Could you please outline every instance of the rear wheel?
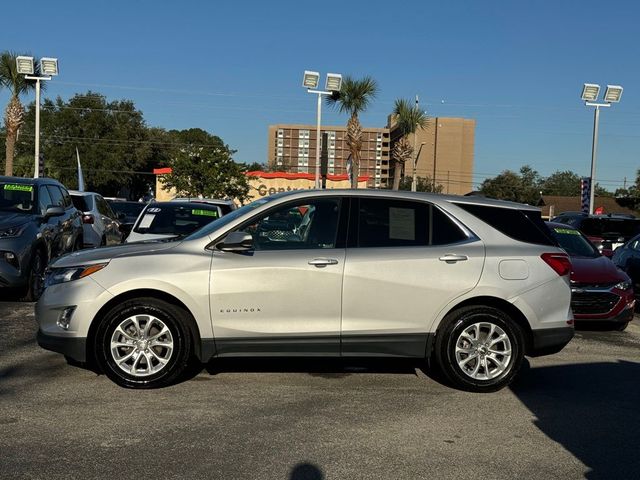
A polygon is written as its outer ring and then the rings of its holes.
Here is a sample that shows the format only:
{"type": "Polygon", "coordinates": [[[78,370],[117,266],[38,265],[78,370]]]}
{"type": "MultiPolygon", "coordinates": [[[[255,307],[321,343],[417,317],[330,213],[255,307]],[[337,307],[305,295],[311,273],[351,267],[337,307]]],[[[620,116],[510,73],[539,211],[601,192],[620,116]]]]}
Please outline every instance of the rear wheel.
{"type": "Polygon", "coordinates": [[[184,310],[166,302],[153,298],[141,298],[127,301],[111,310],[102,321],[95,337],[94,350],[98,364],[103,372],[118,385],[129,388],[156,388],[170,385],[185,371],[190,359],[193,346],[186,324],[188,314],[184,310]]]}
{"type": "Polygon", "coordinates": [[[474,306],[463,308],[451,313],[443,320],[443,324],[437,335],[435,353],[438,365],[454,386],[466,390],[480,392],[491,392],[499,390],[511,382],[520,368],[524,355],[524,338],[521,330],[510,317],[502,311],[491,307],[474,306]]]}

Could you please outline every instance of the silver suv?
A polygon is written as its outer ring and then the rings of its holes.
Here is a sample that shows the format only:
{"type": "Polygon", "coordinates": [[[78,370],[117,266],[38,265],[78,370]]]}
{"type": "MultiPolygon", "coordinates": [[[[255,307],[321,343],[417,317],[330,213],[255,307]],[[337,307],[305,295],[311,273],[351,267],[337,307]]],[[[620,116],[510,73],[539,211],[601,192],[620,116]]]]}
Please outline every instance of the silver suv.
{"type": "Polygon", "coordinates": [[[475,198],[364,190],[324,190],[283,193],[255,201],[213,222],[182,240],[134,244],[73,253],[53,263],[47,275],[45,292],[36,306],[39,345],[79,361],[92,363],[120,386],[139,388],[160,387],[177,381],[191,360],[206,362],[215,357],[258,356],[411,357],[435,362],[455,387],[476,391],[494,391],[508,384],[516,375],[524,356],[558,352],[573,338],[573,316],[570,308],[569,259],[549,235],[537,209],[519,204],[475,198]]]}

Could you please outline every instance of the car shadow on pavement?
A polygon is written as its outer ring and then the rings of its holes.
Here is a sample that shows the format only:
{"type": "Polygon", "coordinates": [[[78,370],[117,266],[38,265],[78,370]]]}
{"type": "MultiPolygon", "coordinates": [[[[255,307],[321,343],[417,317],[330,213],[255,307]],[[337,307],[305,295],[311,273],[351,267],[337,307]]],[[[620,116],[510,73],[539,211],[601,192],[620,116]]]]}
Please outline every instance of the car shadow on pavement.
{"type": "MultiPolygon", "coordinates": [[[[337,379],[360,373],[393,374],[405,374],[417,376],[421,372],[431,378],[435,378],[423,363],[415,360],[397,359],[357,358],[359,359],[300,357],[275,357],[271,358],[259,357],[236,357],[232,358],[217,358],[202,366],[211,375],[222,373],[235,373],[239,372],[252,373],[306,373],[311,376],[332,379],[337,379]]],[[[192,373],[191,378],[198,374],[202,369],[192,373]]]]}
{"type": "Polygon", "coordinates": [[[523,373],[511,387],[512,391],[536,418],[533,423],[546,435],[563,446],[591,470],[585,475],[587,479],[637,478],[640,467],[640,456],[635,453],[640,442],[640,363],[619,361],[610,363],[579,364],[532,368],[523,373]]]}

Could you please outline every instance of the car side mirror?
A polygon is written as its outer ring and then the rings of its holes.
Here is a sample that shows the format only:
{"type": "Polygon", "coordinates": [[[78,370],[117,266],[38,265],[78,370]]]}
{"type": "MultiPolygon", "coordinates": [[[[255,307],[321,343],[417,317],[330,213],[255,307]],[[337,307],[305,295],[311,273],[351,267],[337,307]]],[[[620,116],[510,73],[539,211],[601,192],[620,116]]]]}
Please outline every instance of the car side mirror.
{"type": "Polygon", "coordinates": [[[241,231],[235,231],[226,236],[224,240],[216,245],[216,248],[221,251],[228,252],[245,252],[253,249],[253,238],[251,234],[241,231]]]}
{"type": "Polygon", "coordinates": [[[45,210],[44,218],[47,219],[53,217],[61,216],[64,215],[65,211],[63,207],[58,206],[54,206],[52,207],[48,207],[46,211],[45,210]]]}

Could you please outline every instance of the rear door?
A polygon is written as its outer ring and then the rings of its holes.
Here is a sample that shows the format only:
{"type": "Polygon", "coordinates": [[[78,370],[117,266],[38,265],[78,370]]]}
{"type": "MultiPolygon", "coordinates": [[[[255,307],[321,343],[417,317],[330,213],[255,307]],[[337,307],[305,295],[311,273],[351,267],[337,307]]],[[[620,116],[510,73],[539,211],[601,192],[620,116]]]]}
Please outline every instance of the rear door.
{"type": "Polygon", "coordinates": [[[424,356],[429,325],[445,306],[453,299],[474,288],[480,277],[484,261],[484,244],[467,232],[439,208],[426,202],[368,197],[362,197],[353,203],[344,276],[342,326],[342,355],[373,355],[424,356]]]}

